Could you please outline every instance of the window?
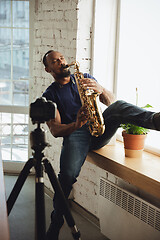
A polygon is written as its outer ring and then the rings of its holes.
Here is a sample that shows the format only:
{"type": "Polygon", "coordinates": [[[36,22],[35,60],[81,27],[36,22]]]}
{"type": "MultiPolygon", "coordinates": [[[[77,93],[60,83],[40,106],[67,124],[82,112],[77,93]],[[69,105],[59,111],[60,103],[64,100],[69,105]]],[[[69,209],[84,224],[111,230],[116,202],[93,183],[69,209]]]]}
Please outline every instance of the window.
{"type": "MultiPolygon", "coordinates": [[[[151,105],[155,108],[149,110],[152,111],[160,111],[160,97],[159,93],[160,85],[160,70],[159,66],[160,46],[160,30],[159,32],[160,24],[160,0],[121,0],[120,15],[119,48],[118,66],[117,81],[117,99],[123,99],[136,105],[136,87],[138,90],[138,106],[142,107],[149,103],[151,105]]],[[[146,146],[151,147],[155,149],[160,153],[160,144],[159,146],[160,133],[155,131],[151,130],[147,137],[146,146]]]]}
{"type": "Polygon", "coordinates": [[[8,0],[6,1],[0,1],[0,112],[0,137],[2,152],[2,160],[25,161],[28,159],[28,124],[29,84],[29,1],[16,1],[8,0]]]}
{"type": "MultiPolygon", "coordinates": [[[[93,74],[101,84],[110,90],[112,90],[116,93],[117,99],[122,99],[134,104],[136,104],[136,87],[138,90],[138,106],[143,107],[148,103],[154,107],[151,111],[160,111],[160,97],[159,93],[160,85],[160,70],[159,66],[160,46],[160,14],[160,1],[158,0],[96,0],[95,11],[95,24],[93,52],[94,59],[93,62],[93,74]]],[[[160,132],[150,130],[146,142],[146,148],[150,151],[160,154],[160,147],[159,142],[160,136],[160,132]]],[[[121,131],[117,132],[121,135],[121,131]]]]}

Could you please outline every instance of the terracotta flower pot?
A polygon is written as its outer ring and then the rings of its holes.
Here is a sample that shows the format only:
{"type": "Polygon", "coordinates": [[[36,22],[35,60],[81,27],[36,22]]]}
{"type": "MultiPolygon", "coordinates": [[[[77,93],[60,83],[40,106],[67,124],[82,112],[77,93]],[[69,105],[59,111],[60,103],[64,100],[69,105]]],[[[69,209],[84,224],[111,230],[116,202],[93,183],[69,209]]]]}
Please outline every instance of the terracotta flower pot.
{"type": "Polygon", "coordinates": [[[122,133],[122,134],[124,142],[125,154],[125,156],[130,157],[141,157],[142,155],[142,154],[144,147],[145,140],[147,135],[146,134],[140,135],[127,134],[124,130],[122,133]]]}

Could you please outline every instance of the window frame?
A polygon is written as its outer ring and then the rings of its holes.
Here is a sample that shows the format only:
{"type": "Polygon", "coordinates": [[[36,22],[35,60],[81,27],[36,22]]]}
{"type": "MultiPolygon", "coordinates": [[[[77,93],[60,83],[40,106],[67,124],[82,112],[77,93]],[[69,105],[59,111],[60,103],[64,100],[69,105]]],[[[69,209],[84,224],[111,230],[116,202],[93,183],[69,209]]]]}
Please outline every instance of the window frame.
{"type": "MultiPolygon", "coordinates": [[[[28,105],[30,102],[31,98],[30,89],[30,82],[32,78],[32,74],[33,70],[32,71],[33,61],[33,33],[34,25],[33,27],[34,14],[34,5],[35,5],[34,1],[30,0],[26,0],[28,1],[29,1],[29,79],[28,77],[29,85],[29,94],[28,105]]],[[[25,114],[29,115],[29,105],[27,106],[11,105],[0,105],[0,112],[4,113],[19,114],[25,114]]],[[[19,173],[24,165],[26,163],[24,162],[19,162],[11,160],[12,161],[6,160],[8,161],[3,160],[4,170],[6,172],[19,173]]],[[[31,154],[31,150],[29,147],[29,130],[28,133],[28,156],[32,155],[31,154]]],[[[30,120],[29,122],[28,120],[28,128],[29,126],[30,120]]],[[[13,0],[15,1],[19,1],[20,0],[13,0]]],[[[21,0],[24,1],[26,1],[25,0],[21,0]]],[[[13,82],[12,85],[13,87],[13,82]]],[[[11,56],[12,58],[12,55],[11,56]]]]}

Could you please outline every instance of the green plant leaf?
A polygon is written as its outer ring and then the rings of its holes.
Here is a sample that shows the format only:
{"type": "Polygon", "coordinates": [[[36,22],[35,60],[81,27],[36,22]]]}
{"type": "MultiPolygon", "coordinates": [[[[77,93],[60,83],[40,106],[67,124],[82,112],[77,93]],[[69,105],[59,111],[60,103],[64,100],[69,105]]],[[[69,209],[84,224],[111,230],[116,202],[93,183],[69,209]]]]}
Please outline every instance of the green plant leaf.
{"type": "Polygon", "coordinates": [[[148,129],[132,124],[128,124],[130,123],[126,124],[121,124],[121,127],[125,130],[127,134],[140,135],[146,134],[150,131],[148,129]]]}
{"type": "Polygon", "coordinates": [[[147,104],[143,107],[140,108],[152,108],[154,107],[149,104],[147,104]]]}

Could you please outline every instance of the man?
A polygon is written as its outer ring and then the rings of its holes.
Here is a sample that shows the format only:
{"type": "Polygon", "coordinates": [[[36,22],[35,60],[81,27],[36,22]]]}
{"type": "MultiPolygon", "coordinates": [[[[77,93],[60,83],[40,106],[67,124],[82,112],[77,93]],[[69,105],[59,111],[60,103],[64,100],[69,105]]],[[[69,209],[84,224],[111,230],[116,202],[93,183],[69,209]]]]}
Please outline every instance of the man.
{"type": "MultiPolygon", "coordinates": [[[[44,55],[43,60],[46,72],[50,73],[53,77],[55,81],[47,88],[43,95],[47,100],[51,100],[57,104],[57,109],[56,118],[47,123],[51,133],[55,137],[63,137],[63,145],[60,158],[60,171],[58,177],[65,195],[67,199],[74,183],[75,183],[88,152],[93,149],[97,149],[108,143],[117,130],[121,123],[130,123],[151,129],[160,130],[160,114],[148,111],[123,101],[118,101],[114,102],[114,95],[109,91],[104,88],[89,74],[84,74],[84,78],[80,81],[86,88],[91,89],[100,94],[98,99],[108,107],[103,114],[105,126],[105,131],[103,135],[99,137],[92,137],[87,126],[87,119],[88,113],[84,106],[81,106],[81,103],[75,79],[68,68],[65,68],[67,63],[63,55],[59,52],[51,50],[44,55]]],[[[51,223],[47,235],[47,239],[58,239],[59,231],[64,222],[62,208],[60,207],[55,193],[54,200],[54,210],[51,215],[51,223]]]]}

